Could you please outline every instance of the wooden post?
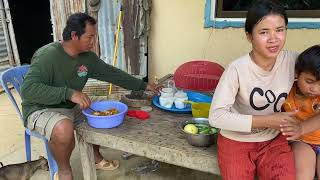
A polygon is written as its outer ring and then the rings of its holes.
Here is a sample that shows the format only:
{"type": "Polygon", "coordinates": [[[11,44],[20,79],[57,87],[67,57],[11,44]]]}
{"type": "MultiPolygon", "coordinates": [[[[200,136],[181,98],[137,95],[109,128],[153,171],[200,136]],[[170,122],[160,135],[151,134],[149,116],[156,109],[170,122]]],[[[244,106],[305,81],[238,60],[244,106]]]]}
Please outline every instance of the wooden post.
{"type": "Polygon", "coordinates": [[[84,180],[97,180],[97,178],[95,166],[95,162],[94,157],[93,148],[92,144],[85,142],[81,135],[81,134],[76,133],[76,136],[78,140],[78,143],[80,152],[82,167],[84,180]]]}

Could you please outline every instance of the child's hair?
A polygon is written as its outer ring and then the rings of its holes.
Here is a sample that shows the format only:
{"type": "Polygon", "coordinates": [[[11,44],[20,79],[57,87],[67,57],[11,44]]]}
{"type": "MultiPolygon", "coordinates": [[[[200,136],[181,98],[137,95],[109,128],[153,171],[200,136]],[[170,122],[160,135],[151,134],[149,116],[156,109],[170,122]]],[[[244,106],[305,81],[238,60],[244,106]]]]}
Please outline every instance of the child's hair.
{"type": "Polygon", "coordinates": [[[310,47],[304,51],[299,55],[295,66],[295,70],[297,75],[300,75],[301,72],[306,72],[310,73],[315,76],[317,80],[320,80],[320,45],[315,45],[311,47],[310,47]]]}
{"type": "Polygon", "coordinates": [[[274,1],[268,0],[258,0],[248,11],[246,16],[245,27],[245,32],[252,34],[253,29],[255,25],[259,23],[265,16],[273,14],[274,15],[279,15],[283,17],[287,26],[288,22],[288,18],[284,8],[279,4],[272,2],[274,1]]]}

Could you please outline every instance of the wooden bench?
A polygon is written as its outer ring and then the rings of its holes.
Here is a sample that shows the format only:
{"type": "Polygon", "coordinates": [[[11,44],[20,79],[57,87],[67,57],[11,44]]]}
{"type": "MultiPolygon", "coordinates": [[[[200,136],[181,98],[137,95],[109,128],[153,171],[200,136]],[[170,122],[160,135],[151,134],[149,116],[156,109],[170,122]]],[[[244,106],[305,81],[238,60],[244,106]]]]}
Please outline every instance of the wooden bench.
{"type": "Polygon", "coordinates": [[[153,108],[153,110],[150,114],[150,118],[146,121],[142,121],[132,118],[126,117],[123,124],[116,128],[108,129],[96,129],[91,127],[85,122],[76,127],[76,133],[79,145],[84,178],[86,180],[95,180],[97,179],[93,155],[92,144],[95,144],[123,151],[167,163],[214,174],[219,174],[216,152],[216,145],[206,148],[195,147],[188,144],[183,133],[179,128],[179,123],[183,120],[192,118],[190,114],[180,114],[172,113],[153,108]]]}

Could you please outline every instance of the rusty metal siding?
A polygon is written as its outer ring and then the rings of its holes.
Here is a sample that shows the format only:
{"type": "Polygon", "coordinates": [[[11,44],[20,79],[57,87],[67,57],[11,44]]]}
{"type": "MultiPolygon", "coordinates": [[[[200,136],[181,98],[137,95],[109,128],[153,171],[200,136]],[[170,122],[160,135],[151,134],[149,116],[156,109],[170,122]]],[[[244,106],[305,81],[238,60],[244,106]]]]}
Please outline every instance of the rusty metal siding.
{"type": "Polygon", "coordinates": [[[0,69],[4,69],[2,68],[5,67],[20,65],[20,60],[16,43],[15,36],[13,28],[11,15],[9,7],[9,4],[7,0],[0,0],[0,69]]]}
{"type": "MultiPolygon", "coordinates": [[[[135,75],[139,77],[145,77],[147,74],[147,58],[146,53],[147,45],[145,39],[147,38],[141,38],[138,40],[138,45],[134,46],[132,45],[133,40],[128,41],[128,37],[129,38],[133,39],[133,35],[129,37],[124,30],[123,23],[126,21],[124,20],[122,22],[119,38],[117,61],[116,67],[117,67],[131,74],[135,75]],[[127,50],[132,47],[137,55],[132,55],[125,51],[125,47],[127,50]]],[[[98,30],[100,49],[101,54],[100,56],[102,60],[109,64],[112,64],[113,58],[113,54],[115,43],[115,36],[117,29],[117,22],[120,8],[122,1],[101,1],[100,8],[98,14],[98,30]]],[[[131,20],[132,18],[128,13],[124,12],[124,19],[131,20]]],[[[134,27],[126,27],[127,29],[134,27]]]]}
{"type": "Polygon", "coordinates": [[[53,29],[53,33],[54,41],[57,41],[62,40],[62,36],[63,28],[65,27],[67,18],[70,14],[78,12],[85,12],[86,8],[86,1],[82,0],[50,0],[51,20],[53,29]]]}
{"type": "MultiPolygon", "coordinates": [[[[116,3],[116,1],[101,1],[100,10],[99,8],[98,17],[98,29],[99,41],[100,49],[101,53],[100,58],[109,64],[112,64],[113,58],[113,54],[115,43],[115,36],[117,29],[117,23],[120,7],[120,3],[116,3]]],[[[125,63],[123,54],[124,54],[123,39],[123,28],[120,29],[120,30],[118,51],[116,67],[117,67],[123,70],[127,71],[127,68],[125,63]]]]}
{"type": "Polygon", "coordinates": [[[1,3],[1,9],[3,8],[4,11],[3,12],[5,15],[5,20],[3,24],[4,33],[6,38],[7,38],[7,48],[9,60],[10,65],[12,66],[16,65],[20,65],[20,59],[19,55],[16,41],[15,36],[14,30],[13,28],[11,15],[9,5],[8,0],[2,0],[3,4],[3,6],[1,3]]]}
{"type": "Polygon", "coordinates": [[[123,22],[124,30],[124,38],[125,56],[126,62],[131,65],[127,67],[132,74],[137,74],[143,77],[147,75],[147,35],[148,33],[144,31],[144,29],[139,26],[143,25],[143,27],[148,27],[149,24],[144,24],[148,22],[139,21],[147,16],[145,9],[149,10],[149,7],[144,8],[143,11],[144,14],[141,14],[142,6],[143,2],[147,2],[147,4],[151,3],[151,0],[132,0],[130,1],[123,1],[124,17],[125,17],[123,22]],[[143,31],[139,31],[142,30],[143,29],[143,31]]]}
{"type": "Polygon", "coordinates": [[[5,62],[9,63],[9,61],[7,49],[6,39],[5,36],[2,24],[2,19],[0,19],[1,23],[0,24],[0,63],[5,63],[5,62]]]}

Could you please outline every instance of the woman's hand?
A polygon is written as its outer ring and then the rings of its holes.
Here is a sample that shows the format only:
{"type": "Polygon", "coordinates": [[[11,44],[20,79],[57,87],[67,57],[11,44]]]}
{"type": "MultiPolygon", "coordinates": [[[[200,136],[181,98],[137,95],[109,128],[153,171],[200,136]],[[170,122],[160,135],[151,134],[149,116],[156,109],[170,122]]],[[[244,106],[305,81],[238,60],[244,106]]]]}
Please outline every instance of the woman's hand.
{"type": "Polygon", "coordinates": [[[270,123],[270,128],[276,129],[279,130],[281,129],[281,124],[282,126],[283,122],[295,123],[299,121],[295,118],[295,113],[297,112],[278,112],[280,113],[275,113],[271,115],[271,117],[272,121],[268,122],[270,123]]]}
{"type": "Polygon", "coordinates": [[[284,122],[295,122],[297,121],[294,116],[296,112],[280,112],[278,113],[274,113],[269,115],[261,116],[253,116],[253,120],[252,127],[255,128],[270,128],[278,130],[282,129],[281,128],[280,124],[284,124],[284,122]]]}
{"type": "Polygon", "coordinates": [[[294,140],[299,138],[303,133],[303,128],[301,122],[297,120],[295,121],[286,121],[286,120],[281,123],[283,124],[280,124],[280,130],[284,136],[289,136],[285,139],[290,140],[294,140]]]}

